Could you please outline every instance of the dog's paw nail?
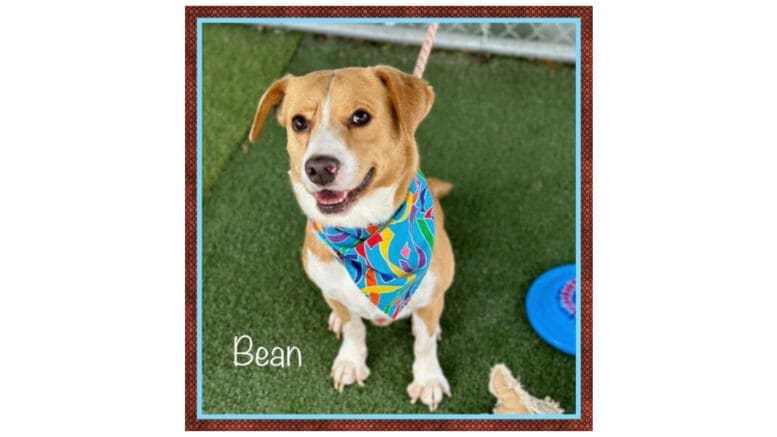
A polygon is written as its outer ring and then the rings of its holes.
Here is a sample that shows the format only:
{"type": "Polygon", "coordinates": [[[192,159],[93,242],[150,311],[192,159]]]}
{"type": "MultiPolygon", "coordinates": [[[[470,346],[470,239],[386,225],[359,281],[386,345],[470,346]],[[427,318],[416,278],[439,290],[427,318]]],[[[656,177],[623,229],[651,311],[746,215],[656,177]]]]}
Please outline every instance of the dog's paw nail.
{"type": "Polygon", "coordinates": [[[443,398],[443,394],[447,394],[450,398],[450,391],[449,384],[442,373],[435,375],[429,376],[415,380],[408,386],[407,391],[411,399],[411,403],[415,404],[418,399],[429,408],[432,412],[437,410],[443,398]]]}
{"type": "Polygon", "coordinates": [[[332,371],[335,382],[335,388],[342,393],[344,389],[347,386],[355,383],[360,386],[364,386],[364,381],[368,378],[370,371],[363,360],[358,361],[345,357],[337,357],[334,363],[332,371]]]}

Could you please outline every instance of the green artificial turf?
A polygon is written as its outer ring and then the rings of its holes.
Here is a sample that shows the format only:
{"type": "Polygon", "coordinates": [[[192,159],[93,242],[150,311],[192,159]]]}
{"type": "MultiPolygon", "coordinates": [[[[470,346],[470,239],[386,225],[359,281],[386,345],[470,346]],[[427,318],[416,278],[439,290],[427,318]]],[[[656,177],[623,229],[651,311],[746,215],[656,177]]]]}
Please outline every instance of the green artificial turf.
{"type": "MultiPolygon", "coordinates": [[[[524,311],[524,298],[531,281],[548,268],[575,260],[574,109],[574,68],[500,57],[487,59],[462,53],[434,51],[424,74],[436,91],[437,101],[417,134],[424,174],[454,182],[455,188],[443,202],[448,230],[456,257],[456,279],[446,295],[446,306],[442,317],[443,339],[438,348],[440,362],[454,395],[443,400],[439,413],[490,413],[496,401],[487,390],[489,367],[504,361],[534,396],[555,398],[568,413],[575,413],[575,360],[545,344],[531,329],[524,311]]],[[[412,381],[413,341],[407,319],[382,329],[368,324],[367,335],[369,376],[365,387],[350,386],[341,394],[334,390],[328,373],[340,343],[326,327],[329,310],[318,289],[305,277],[300,259],[305,219],[297,206],[288,181],[284,130],[270,117],[261,139],[246,152],[234,153],[203,205],[203,412],[209,414],[238,413],[427,413],[425,405],[410,405],[405,388],[412,381]],[[233,337],[244,334],[252,336],[256,346],[296,346],[302,351],[303,367],[233,367],[233,337]]],[[[289,48],[275,46],[276,55],[265,51],[271,41],[294,39],[294,34],[277,35],[237,25],[216,27],[206,45],[204,86],[222,90],[245,86],[246,97],[228,114],[207,114],[220,109],[204,106],[205,130],[229,128],[246,134],[266,78],[255,75],[258,69],[299,74],[321,69],[386,64],[411,72],[418,48],[303,35],[288,65],[284,61],[289,48]],[[234,47],[233,37],[255,42],[256,47],[234,47]]],[[[205,157],[213,145],[205,138],[205,157]]],[[[206,159],[204,165],[219,165],[206,159]]]]}
{"type": "Polygon", "coordinates": [[[280,76],[299,43],[300,34],[290,33],[257,32],[254,27],[223,24],[204,24],[202,37],[203,51],[203,107],[203,142],[207,147],[203,147],[203,186],[206,194],[238,146],[247,143],[247,128],[244,121],[253,116],[263,91],[271,82],[280,76]]]}

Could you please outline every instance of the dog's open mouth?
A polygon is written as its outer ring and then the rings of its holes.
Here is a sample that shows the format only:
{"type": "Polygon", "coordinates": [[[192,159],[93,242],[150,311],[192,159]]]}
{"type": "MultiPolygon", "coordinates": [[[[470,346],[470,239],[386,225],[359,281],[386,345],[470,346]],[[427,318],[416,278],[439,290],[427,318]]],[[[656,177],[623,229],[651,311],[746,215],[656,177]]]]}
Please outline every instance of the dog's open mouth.
{"type": "Polygon", "coordinates": [[[375,168],[373,166],[367,173],[361,183],[356,187],[349,191],[339,191],[323,190],[315,193],[315,196],[318,209],[325,214],[336,214],[345,211],[358,197],[360,193],[364,191],[369,184],[375,172],[375,168]]]}

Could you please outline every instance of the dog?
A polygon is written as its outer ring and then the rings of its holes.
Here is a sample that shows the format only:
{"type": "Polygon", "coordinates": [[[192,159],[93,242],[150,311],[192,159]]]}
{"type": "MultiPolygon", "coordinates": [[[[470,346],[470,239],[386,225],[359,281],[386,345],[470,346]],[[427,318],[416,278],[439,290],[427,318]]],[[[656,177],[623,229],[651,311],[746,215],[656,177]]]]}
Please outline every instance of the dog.
{"type": "Polygon", "coordinates": [[[320,288],[331,311],[328,322],[329,328],[342,342],[331,369],[335,389],[339,391],[352,384],[363,385],[368,376],[365,318],[378,326],[386,326],[395,320],[411,317],[414,346],[413,380],[406,388],[412,404],[419,400],[434,412],[445,395],[451,396],[450,386],[438,361],[437,345],[441,332],[439,321],[444,305],[444,295],[454,278],[454,255],[445,227],[440,199],[451,190],[453,184],[432,178],[426,179],[420,171],[415,132],[432,107],[435,95],[428,82],[388,66],[365,67],[311,72],[304,76],[287,75],[273,82],[261,97],[249,134],[251,144],[260,137],[266,117],[274,108],[277,121],[286,129],[291,185],[298,204],[308,219],[302,251],[302,263],[307,276],[320,288]]]}

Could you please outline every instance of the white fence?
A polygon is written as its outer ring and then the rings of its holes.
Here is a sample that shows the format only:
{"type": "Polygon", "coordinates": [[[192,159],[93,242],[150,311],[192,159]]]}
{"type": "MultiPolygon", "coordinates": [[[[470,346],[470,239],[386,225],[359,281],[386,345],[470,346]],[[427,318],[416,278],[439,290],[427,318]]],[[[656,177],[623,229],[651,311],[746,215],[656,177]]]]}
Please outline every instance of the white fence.
{"type": "MultiPolygon", "coordinates": [[[[574,63],[576,56],[576,26],[572,23],[554,23],[550,22],[530,23],[441,23],[434,42],[434,48],[486,53],[510,56],[543,59],[574,63]]],[[[279,24],[278,27],[299,31],[420,46],[424,39],[427,23],[404,23],[363,24],[353,23],[345,24],[300,22],[279,24]]]]}

